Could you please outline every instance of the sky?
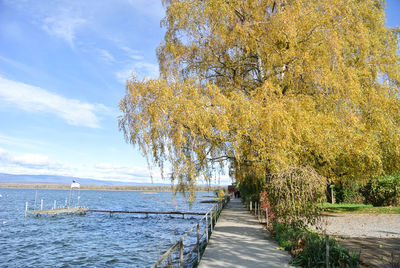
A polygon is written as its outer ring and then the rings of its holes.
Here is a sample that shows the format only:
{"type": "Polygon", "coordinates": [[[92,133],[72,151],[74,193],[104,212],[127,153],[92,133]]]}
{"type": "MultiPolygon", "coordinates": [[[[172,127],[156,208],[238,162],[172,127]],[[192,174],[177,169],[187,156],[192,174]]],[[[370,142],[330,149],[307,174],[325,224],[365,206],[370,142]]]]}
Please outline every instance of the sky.
{"type": "MultiPolygon", "coordinates": [[[[62,0],[46,1],[24,0],[0,0],[0,173],[44,175],[58,175],[128,182],[150,182],[150,171],[154,182],[162,182],[157,169],[149,170],[145,159],[138,149],[126,143],[118,127],[119,101],[125,94],[125,81],[132,73],[139,78],[158,78],[158,65],[156,55],[156,49],[163,39],[164,31],[159,25],[165,11],[160,0],[62,0]]],[[[400,26],[400,0],[387,0],[387,25],[391,27],[400,26]]],[[[229,184],[228,176],[222,176],[221,184],[229,184]]]]}

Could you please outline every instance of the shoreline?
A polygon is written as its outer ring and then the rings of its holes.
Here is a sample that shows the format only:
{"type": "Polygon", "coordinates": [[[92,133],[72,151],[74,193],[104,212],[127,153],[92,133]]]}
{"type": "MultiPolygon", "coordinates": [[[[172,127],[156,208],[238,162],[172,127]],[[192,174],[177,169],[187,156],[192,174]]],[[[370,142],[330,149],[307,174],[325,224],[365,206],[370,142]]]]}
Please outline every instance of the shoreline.
{"type": "MultiPolygon", "coordinates": [[[[169,192],[173,192],[170,185],[149,186],[147,185],[87,185],[81,184],[80,190],[86,190],[109,191],[146,191],[169,192]]],[[[69,190],[71,185],[67,184],[36,183],[0,183],[0,188],[9,189],[23,189],[60,190],[69,190]]],[[[226,188],[226,186],[196,186],[194,191],[201,192],[211,192],[218,189],[222,188],[226,188]]]]}

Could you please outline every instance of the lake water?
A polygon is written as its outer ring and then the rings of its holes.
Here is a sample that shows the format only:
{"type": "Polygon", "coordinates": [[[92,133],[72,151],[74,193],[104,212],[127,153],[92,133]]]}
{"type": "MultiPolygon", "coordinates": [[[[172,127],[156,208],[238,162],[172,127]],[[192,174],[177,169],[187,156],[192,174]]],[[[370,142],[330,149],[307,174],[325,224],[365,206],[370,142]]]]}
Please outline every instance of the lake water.
{"type": "MultiPolygon", "coordinates": [[[[32,211],[35,197],[35,190],[29,189],[0,189],[0,256],[0,267],[148,267],[152,265],[198,221],[203,216],[185,216],[185,220],[180,215],[152,215],[148,216],[137,214],[113,214],[112,218],[108,213],[88,213],[84,215],[70,215],[44,216],[38,217],[30,215],[24,218],[25,206],[27,200],[32,211]]],[[[207,212],[213,204],[200,203],[201,200],[210,200],[213,193],[202,192],[198,193],[195,203],[189,204],[182,195],[176,195],[175,201],[171,192],[159,192],[155,194],[144,194],[138,191],[81,191],[80,205],[91,209],[118,210],[165,211],[180,211],[207,212]]],[[[44,209],[51,209],[55,199],[58,205],[64,205],[65,199],[70,191],[64,190],[39,190],[37,192],[37,208],[40,208],[40,199],[44,199],[44,209]]],[[[190,238],[185,239],[185,247],[195,243],[195,231],[190,238]]]]}

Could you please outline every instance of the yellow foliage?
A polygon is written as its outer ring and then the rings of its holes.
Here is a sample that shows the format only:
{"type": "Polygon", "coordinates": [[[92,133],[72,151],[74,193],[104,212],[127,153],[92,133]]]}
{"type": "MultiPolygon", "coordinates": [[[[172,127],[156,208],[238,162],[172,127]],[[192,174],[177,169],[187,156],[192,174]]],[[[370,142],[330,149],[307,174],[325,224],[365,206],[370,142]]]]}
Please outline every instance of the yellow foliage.
{"type": "Polygon", "coordinates": [[[173,180],[193,186],[199,177],[209,178],[214,170],[223,167],[223,162],[229,162],[233,175],[240,176],[240,172],[251,172],[261,176],[281,171],[291,166],[309,165],[322,175],[331,179],[362,179],[400,170],[400,108],[399,95],[400,75],[398,50],[399,30],[385,27],[384,0],[193,0],[166,0],[166,16],[161,24],[166,28],[165,38],[157,51],[160,67],[160,78],[141,81],[133,79],[127,83],[126,96],[121,100],[120,107],[123,114],[118,123],[128,142],[135,144],[160,167],[167,161],[171,163],[173,180]]]}

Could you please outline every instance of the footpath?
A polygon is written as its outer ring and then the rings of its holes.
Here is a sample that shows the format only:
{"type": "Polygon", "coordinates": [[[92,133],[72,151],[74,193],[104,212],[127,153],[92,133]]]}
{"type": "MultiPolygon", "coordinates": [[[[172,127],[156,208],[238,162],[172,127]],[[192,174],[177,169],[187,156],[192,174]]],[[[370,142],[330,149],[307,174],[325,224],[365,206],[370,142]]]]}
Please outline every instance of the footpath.
{"type": "Polygon", "coordinates": [[[293,267],[288,264],[290,256],[286,251],[278,250],[279,245],[270,237],[270,233],[262,228],[255,217],[251,215],[249,211],[244,208],[239,199],[232,199],[227,206],[222,212],[219,218],[200,263],[199,268],[218,267],[283,267],[293,267]]]}

